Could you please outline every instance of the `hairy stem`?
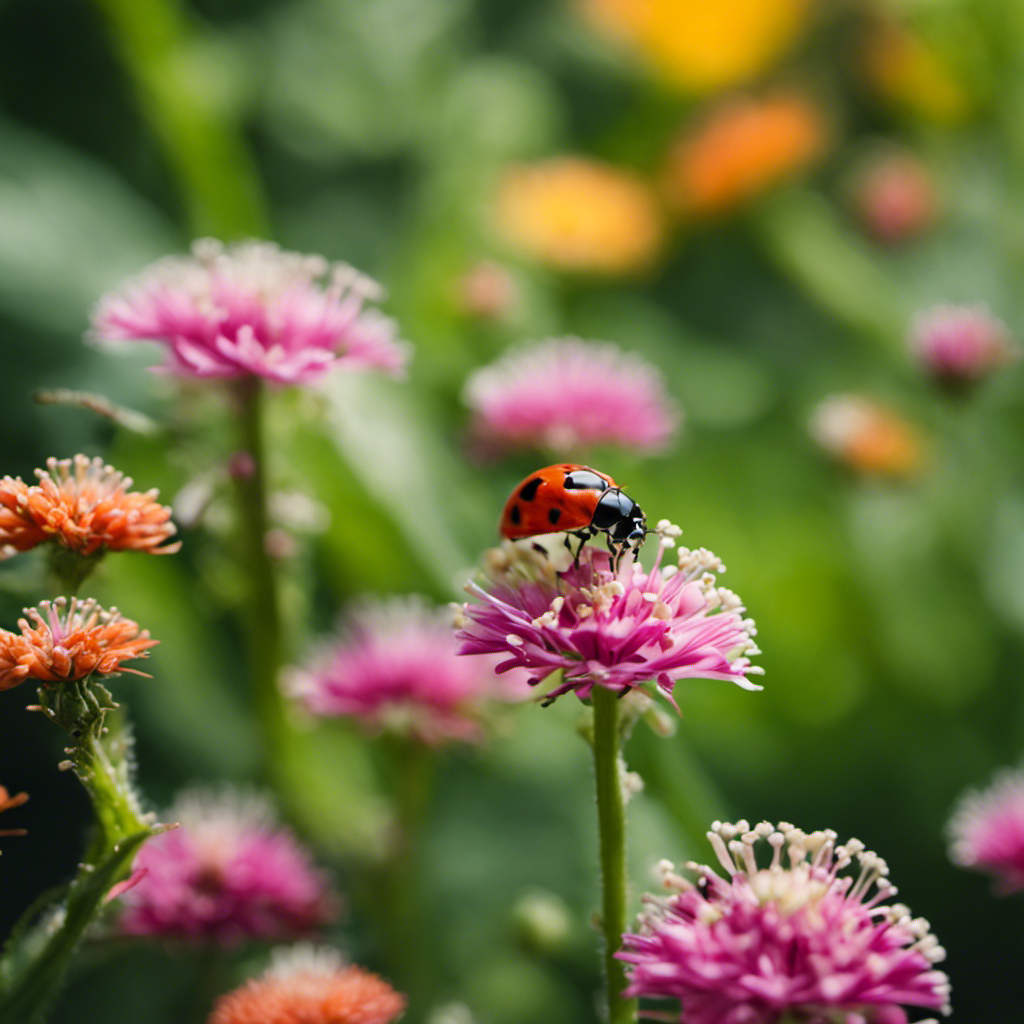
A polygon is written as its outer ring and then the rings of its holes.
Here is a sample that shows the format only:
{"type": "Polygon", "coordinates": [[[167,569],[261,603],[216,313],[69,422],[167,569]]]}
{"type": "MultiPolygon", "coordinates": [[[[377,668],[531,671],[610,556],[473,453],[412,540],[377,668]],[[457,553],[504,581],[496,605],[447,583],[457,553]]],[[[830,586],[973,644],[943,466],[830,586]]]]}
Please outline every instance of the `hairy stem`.
{"type": "Polygon", "coordinates": [[[636,1001],[622,998],[626,982],[625,965],[615,958],[627,926],[627,887],[625,803],[620,776],[620,752],[621,746],[620,705],[615,692],[596,685],[592,692],[594,719],[593,747],[597,802],[602,892],[601,926],[604,938],[604,963],[609,1024],[632,1024],[636,1017],[636,1001]]]}
{"type": "Polygon", "coordinates": [[[67,731],[71,741],[68,766],[73,769],[90,796],[96,816],[96,829],[79,870],[59,901],[41,911],[38,906],[31,908],[16,928],[6,946],[0,969],[0,1024],[31,1024],[39,1019],[58,990],[61,979],[86,930],[103,908],[112,887],[128,877],[136,851],[148,837],[160,830],[141,810],[130,780],[130,742],[122,723],[108,714],[116,707],[102,684],[81,680],[63,684],[54,690],[40,689],[40,707],[48,717],[67,731]]]}

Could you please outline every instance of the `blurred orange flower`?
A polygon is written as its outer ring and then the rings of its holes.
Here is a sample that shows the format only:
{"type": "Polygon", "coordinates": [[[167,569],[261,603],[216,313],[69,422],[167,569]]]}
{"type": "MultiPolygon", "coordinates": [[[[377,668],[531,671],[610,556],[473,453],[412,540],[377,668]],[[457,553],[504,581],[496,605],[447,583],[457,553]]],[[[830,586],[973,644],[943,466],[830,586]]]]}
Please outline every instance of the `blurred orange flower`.
{"type": "Polygon", "coordinates": [[[824,114],[810,99],[796,92],[779,92],[763,98],[735,98],[714,109],[702,125],[680,137],[667,154],[662,179],[666,198],[679,212],[697,217],[724,214],[767,190],[813,163],[824,151],[828,135],[824,114]]]}
{"type": "Polygon", "coordinates": [[[821,447],[850,468],[863,474],[899,477],[909,477],[921,469],[924,459],[924,445],[919,432],[896,412],[864,396],[852,394],[833,394],[823,400],[814,411],[810,426],[811,434],[821,447]]]}
{"type": "Polygon", "coordinates": [[[579,0],[585,15],[602,30],[633,48],[660,78],[672,86],[693,93],[711,92],[748,81],[772,65],[795,40],[807,23],[814,0],[579,0]]]}
{"type": "Polygon", "coordinates": [[[38,485],[28,485],[20,479],[7,476],[0,479],[0,559],[30,549],[51,539],[83,555],[93,555],[101,549],[146,551],[157,554],[174,553],[181,547],[180,542],[159,546],[177,531],[170,519],[171,509],[156,502],[158,491],[129,491],[133,481],[102,461],[79,454],[72,459],[48,459],[46,470],[36,470],[38,485]]]}
{"type": "Polygon", "coordinates": [[[125,618],[115,609],[103,610],[94,599],[68,601],[62,597],[52,602],[44,601],[36,608],[24,609],[25,618],[18,621],[20,634],[0,629],[0,690],[9,689],[30,678],[46,683],[56,683],[84,678],[92,674],[111,675],[124,671],[144,676],[139,670],[121,667],[124,661],[148,657],[148,649],[159,643],[133,621],[125,618]]]}
{"type": "Polygon", "coordinates": [[[215,1005],[207,1024],[362,1024],[388,1024],[405,1011],[406,999],[379,977],[357,966],[344,964],[332,950],[300,945],[289,950],[278,951],[270,968],[264,975],[221,997],[215,1005]]]}
{"type": "Polygon", "coordinates": [[[651,264],[661,249],[664,235],[663,223],[652,191],[639,175],[602,162],[576,157],[558,157],[537,164],[512,166],[501,178],[496,199],[496,220],[499,231],[523,253],[555,269],[613,276],[638,272],[651,264]]]}
{"type": "Polygon", "coordinates": [[[909,113],[942,125],[957,125],[971,115],[973,103],[972,97],[944,55],[911,29],[892,21],[877,21],[872,24],[862,52],[862,66],[867,81],[878,93],[909,113]]]}

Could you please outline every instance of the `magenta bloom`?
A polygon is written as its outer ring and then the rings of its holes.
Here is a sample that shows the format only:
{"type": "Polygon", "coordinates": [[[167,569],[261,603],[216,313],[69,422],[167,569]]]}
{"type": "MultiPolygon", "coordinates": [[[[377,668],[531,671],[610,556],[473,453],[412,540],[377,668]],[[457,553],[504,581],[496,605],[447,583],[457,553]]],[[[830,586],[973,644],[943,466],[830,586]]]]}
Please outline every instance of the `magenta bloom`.
{"type": "Polygon", "coordinates": [[[662,373],[635,355],[624,353],[615,344],[590,342],[569,336],[511,350],[498,361],[473,373],[464,387],[464,400],[472,412],[471,433],[475,446],[486,452],[531,449],[557,454],[577,453],[600,445],[612,445],[638,451],[655,451],[665,447],[679,426],[682,418],[679,409],[666,395],[662,373]]]}
{"type": "Polygon", "coordinates": [[[667,897],[646,896],[637,934],[625,934],[618,958],[630,964],[627,995],[677,1000],[685,1024],[775,1024],[783,1018],[803,1024],[907,1024],[905,1005],[948,1013],[948,976],[933,967],[946,956],[922,918],[911,919],[908,907],[882,902],[895,894],[885,862],[855,839],[836,847],[834,831],[805,833],[791,825],[762,823],[751,832],[745,820],[734,825],[715,823],[708,835],[727,877],[704,865],[687,864],[695,883],[675,873],[672,864],[662,861],[667,897]],[[768,867],[758,867],[755,847],[763,840],[774,850],[768,867]],[[841,873],[856,860],[854,873],[841,873]]]}
{"type": "Polygon", "coordinates": [[[942,382],[954,385],[971,383],[1020,358],[1020,351],[1012,341],[1007,326],[982,306],[939,305],[921,313],[913,323],[909,339],[911,351],[923,368],[942,382]]]}
{"type": "Polygon", "coordinates": [[[285,688],[290,695],[299,699],[311,713],[323,717],[352,717],[374,732],[389,731],[409,734],[430,745],[456,740],[473,741],[482,738],[481,720],[487,700],[520,700],[528,691],[520,674],[506,681],[495,675],[495,658],[473,663],[458,657],[448,609],[433,609],[417,598],[397,598],[385,603],[367,604],[349,616],[336,640],[322,647],[307,668],[293,671],[286,679],[285,688]]]}
{"type": "Polygon", "coordinates": [[[268,802],[253,794],[224,791],[193,790],[183,793],[170,811],[168,820],[180,823],[180,827],[154,837],[139,852],[133,868],[139,880],[122,897],[124,908],[119,927],[126,934],[187,941],[212,941],[227,946],[249,938],[264,941],[295,938],[313,933],[336,916],[338,904],[325,875],[320,872],[291,832],[276,822],[268,802]]]}
{"type": "Polygon", "coordinates": [[[729,680],[749,690],[762,689],[746,677],[763,671],[751,665],[748,655],[760,653],[753,641],[754,622],[741,616],[745,608],[734,593],[716,585],[715,573],[724,571],[724,565],[709,551],[680,549],[677,565],[662,567],[663,554],[680,531],[664,521],[658,524],[659,546],[651,571],[626,557],[614,573],[608,553],[585,546],[578,569],[569,564],[560,573],[552,556],[534,551],[533,541],[507,544],[488,553],[483,584],[469,583],[466,590],[480,602],[463,605],[459,653],[503,655],[497,670],[527,669],[535,685],[557,670],[564,670],[563,681],[546,696],[548,702],[571,690],[586,699],[597,684],[621,693],[652,679],[670,700],[675,680],[694,677],[729,680]]]}
{"type": "Polygon", "coordinates": [[[1024,890],[1024,769],[1001,772],[986,790],[965,793],[954,812],[948,825],[951,841],[951,858],[956,864],[985,872],[995,877],[997,893],[1007,894],[1024,890]]]}
{"type": "Polygon", "coordinates": [[[235,378],[254,375],[282,384],[310,383],[336,365],[355,369],[374,368],[398,375],[406,362],[406,348],[397,340],[394,322],[376,310],[365,310],[366,301],[380,298],[379,286],[344,264],[329,265],[324,258],[283,251],[270,242],[249,241],[228,247],[207,238],[194,243],[191,257],[166,257],[100,300],[92,316],[92,336],[99,341],[154,340],[168,347],[167,369],[184,376],[204,378],[235,378]]]}

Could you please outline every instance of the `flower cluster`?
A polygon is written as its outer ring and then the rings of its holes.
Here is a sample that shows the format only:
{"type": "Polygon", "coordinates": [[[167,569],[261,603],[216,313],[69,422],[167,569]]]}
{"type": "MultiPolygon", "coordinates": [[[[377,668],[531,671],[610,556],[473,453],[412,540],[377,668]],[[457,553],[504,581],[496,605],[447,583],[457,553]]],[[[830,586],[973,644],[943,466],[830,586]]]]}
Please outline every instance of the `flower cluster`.
{"type": "Polygon", "coordinates": [[[772,1024],[784,1018],[802,1024],[906,1024],[905,1005],[949,1013],[947,975],[933,967],[946,956],[922,918],[912,919],[905,905],[884,903],[895,894],[885,862],[854,839],[837,846],[834,831],[806,833],[790,825],[762,823],[751,830],[746,820],[734,824],[715,823],[708,834],[726,878],[707,865],[686,865],[695,882],[678,875],[669,862],[661,863],[668,897],[647,897],[637,933],[623,936],[624,950],[616,955],[630,965],[627,995],[678,1000],[686,1024],[719,1024],[723,1021],[772,1024]],[[768,867],[758,866],[755,849],[764,842],[774,851],[768,867]],[[856,861],[854,873],[842,873],[856,861]]]}
{"type": "Polygon", "coordinates": [[[804,95],[794,92],[780,92],[760,98],[748,97],[734,98],[717,107],[697,129],[680,137],[668,153],[663,174],[663,187],[667,200],[684,216],[711,217],[726,214],[799,173],[813,163],[824,150],[828,134],[823,113],[804,95]]]}
{"type": "Polygon", "coordinates": [[[124,661],[148,657],[148,650],[158,643],[135,622],[122,616],[115,608],[105,611],[92,599],[42,601],[37,608],[24,609],[25,618],[19,619],[20,634],[0,629],[0,691],[11,688],[30,678],[46,684],[82,679],[93,674],[104,676],[127,672],[145,676],[140,670],[124,667],[124,661]]]}
{"type": "Polygon", "coordinates": [[[177,530],[170,520],[171,509],[156,502],[159,492],[155,489],[145,492],[130,491],[133,480],[101,461],[79,454],[70,459],[48,459],[46,470],[37,469],[38,484],[28,486],[20,478],[4,477],[0,480],[0,558],[6,558],[52,540],[84,556],[90,556],[105,550],[115,551],[132,550],[160,554],[176,553],[182,543],[164,544],[177,530]]]}
{"type": "Polygon", "coordinates": [[[431,608],[419,598],[408,597],[364,605],[347,616],[336,639],[320,648],[306,668],[293,670],[285,679],[285,689],[313,714],[328,717],[349,717],[374,732],[388,731],[408,734],[428,744],[480,739],[483,705],[489,700],[517,700],[526,694],[517,676],[507,682],[496,677],[493,658],[476,664],[457,656],[449,611],[431,608]]]}
{"type": "Polygon", "coordinates": [[[535,164],[509,168],[500,181],[496,201],[496,221],[499,232],[524,254],[557,270],[611,276],[632,274],[648,267],[659,253],[663,239],[663,226],[652,192],[639,176],[605,163],[576,157],[562,157],[535,164]]]}
{"type": "Polygon", "coordinates": [[[260,377],[282,384],[312,383],[336,365],[356,369],[373,368],[400,374],[406,361],[406,348],[396,340],[395,323],[375,310],[364,309],[366,301],[381,298],[380,287],[345,264],[331,265],[321,257],[283,251],[272,243],[252,241],[226,247],[214,240],[204,239],[194,243],[191,257],[166,257],[100,301],[92,317],[93,335],[99,341],[155,340],[168,346],[168,369],[185,376],[204,378],[260,377]]]}
{"type": "Polygon", "coordinates": [[[556,561],[529,543],[510,543],[490,551],[485,559],[485,580],[465,588],[478,602],[464,605],[458,634],[461,654],[503,655],[498,672],[519,668],[529,671],[533,685],[561,669],[564,679],[546,696],[548,701],[572,690],[585,699],[597,685],[622,693],[652,679],[670,700],[674,682],[685,677],[729,680],[749,690],[761,689],[747,678],[763,670],[751,665],[749,656],[759,653],[753,639],[756,631],[737,595],[717,585],[716,576],[725,566],[709,550],[681,548],[675,565],[662,566],[664,551],[674,545],[679,529],[664,521],[658,524],[659,547],[651,570],[626,557],[616,569],[607,553],[585,546],[578,563],[559,573],[556,561]]]}
{"type": "Polygon", "coordinates": [[[125,895],[120,927],[125,934],[189,941],[212,941],[227,945],[249,938],[271,940],[307,935],[334,918],[338,906],[328,883],[291,832],[278,824],[268,802],[255,794],[226,790],[218,791],[191,790],[181,794],[167,816],[181,826],[150,839],[137,856],[134,867],[139,880],[125,895]]]}
{"type": "Polygon", "coordinates": [[[334,949],[301,945],[293,948],[275,951],[270,968],[260,977],[221,997],[208,1020],[208,1024],[304,1024],[389,1024],[404,1012],[407,1000],[385,981],[364,969],[345,963],[334,949]]]}
{"type": "Polygon", "coordinates": [[[466,382],[463,398],[473,413],[471,432],[475,447],[487,452],[531,448],[563,455],[600,445],[615,445],[637,451],[654,451],[664,447],[680,423],[681,413],[666,395],[661,372],[637,356],[624,353],[614,344],[590,342],[571,337],[548,340],[527,348],[514,349],[493,364],[476,371],[466,382]]]}
{"type": "Polygon", "coordinates": [[[662,80],[687,92],[704,92],[725,88],[753,78],[772,64],[793,42],[806,23],[814,0],[716,0],[712,5],[703,0],[579,0],[584,11],[597,26],[634,49],[662,80]]]}
{"type": "Polygon", "coordinates": [[[1020,358],[1020,351],[1011,340],[1008,327],[983,306],[939,305],[923,312],[914,320],[908,339],[911,351],[921,366],[938,380],[949,385],[969,384],[1020,358]]]}
{"type": "Polygon", "coordinates": [[[1024,890],[1024,770],[1002,772],[986,790],[969,792],[961,799],[950,820],[951,855],[954,863],[988,873],[994,877],[998,892],[1005,894],[1024,890]]]}
{"type": "Polygon", "coordinates": [[[828,396],[819,403],[811,417],[810,432],[815,441],[827,452],[850,468],[860,473],[894,477],[912,476],[922,466],[924,445],[918,431],[894,411],[862,395],[842,393],[828,396]]]}

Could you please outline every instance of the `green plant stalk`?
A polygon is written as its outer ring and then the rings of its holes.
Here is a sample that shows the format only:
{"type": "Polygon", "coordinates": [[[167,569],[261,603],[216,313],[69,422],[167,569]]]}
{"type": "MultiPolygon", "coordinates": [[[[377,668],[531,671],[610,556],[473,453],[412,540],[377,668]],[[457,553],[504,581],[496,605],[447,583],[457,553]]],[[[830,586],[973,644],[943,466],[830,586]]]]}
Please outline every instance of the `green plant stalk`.
{"type": "Polygon", "coordinates": [[[39,908],[33,907],[15,930],[6,947],[0,974],[0,1024],[30,1024],[38,1020],[57,991],[64,972],[86,930],[100,912],[112,887],[128,877],[134,855],[147,838],[161,830],[142,812],[130,782],[129,742],[122,723],[108,716],[116,706],[103,685],[80,679],[52,689],[40,689],[40,709],[68,732],[71,740],[67,765],[73,769],[90,796],[96,816],[96,830],[79,870],[60,901],[48,909],[37,924],[31,920],[39,908]]]}
{"type": "Polygon", "coordinates": [[[278,676],[283,658],[282,626],[276,571],[265,545],[269,524],[267,502],[266,453],[263,404],[265,393],[261,379],[252,375],[235,383],[241,451],[245,454],[247,463],[235,475],[240,533],[241,555],[247,582],[247,604],[245,611],[249,674],[253,705],[261,729],[264,774],[273,781],[280,781],[280,768],[287,753],[288,734],[284,700],[278,685],[278,676]]]}
{"type": "Polygon", "coordinates": [[[433,784],[434,755],[430,747],[414,737],[393,737],[388,745],[392,763],[392,792],[394,816],[383,876],[382,936],[391,978],[409,997],[410,1014],[431,1004],[430,995],[427,991],[429,959],[426,946],[420,883],[421,869],[419,845],[430,803],[433,784]]]}
{"type": "Polygon", "coordinates": [[[259,183],[239,131],[211,97],[216,93],[205,79],[197,49],[179,0],[94,0],[106,16],[114,45],[139,97],[144,112],[178,181],[190,228],[195,235],[212,234],[223,239],[267,235],[267,222],[259,183]]]}
{"type": "Polygon", "coordinates": [[[594,715],[593,748],[597,801],[602,897],[601,929],[604,937],[604,964],[609,1024],[632,1024],[636,1018],[637,1000],[624,999],[622,994],[626,986],[625,964],[615,958],[627,926],[627,884],[625,803],[620,776],[620,755],[621,745],[620,706],[617,694],[597,684],[591,695],[594,715]]]}

